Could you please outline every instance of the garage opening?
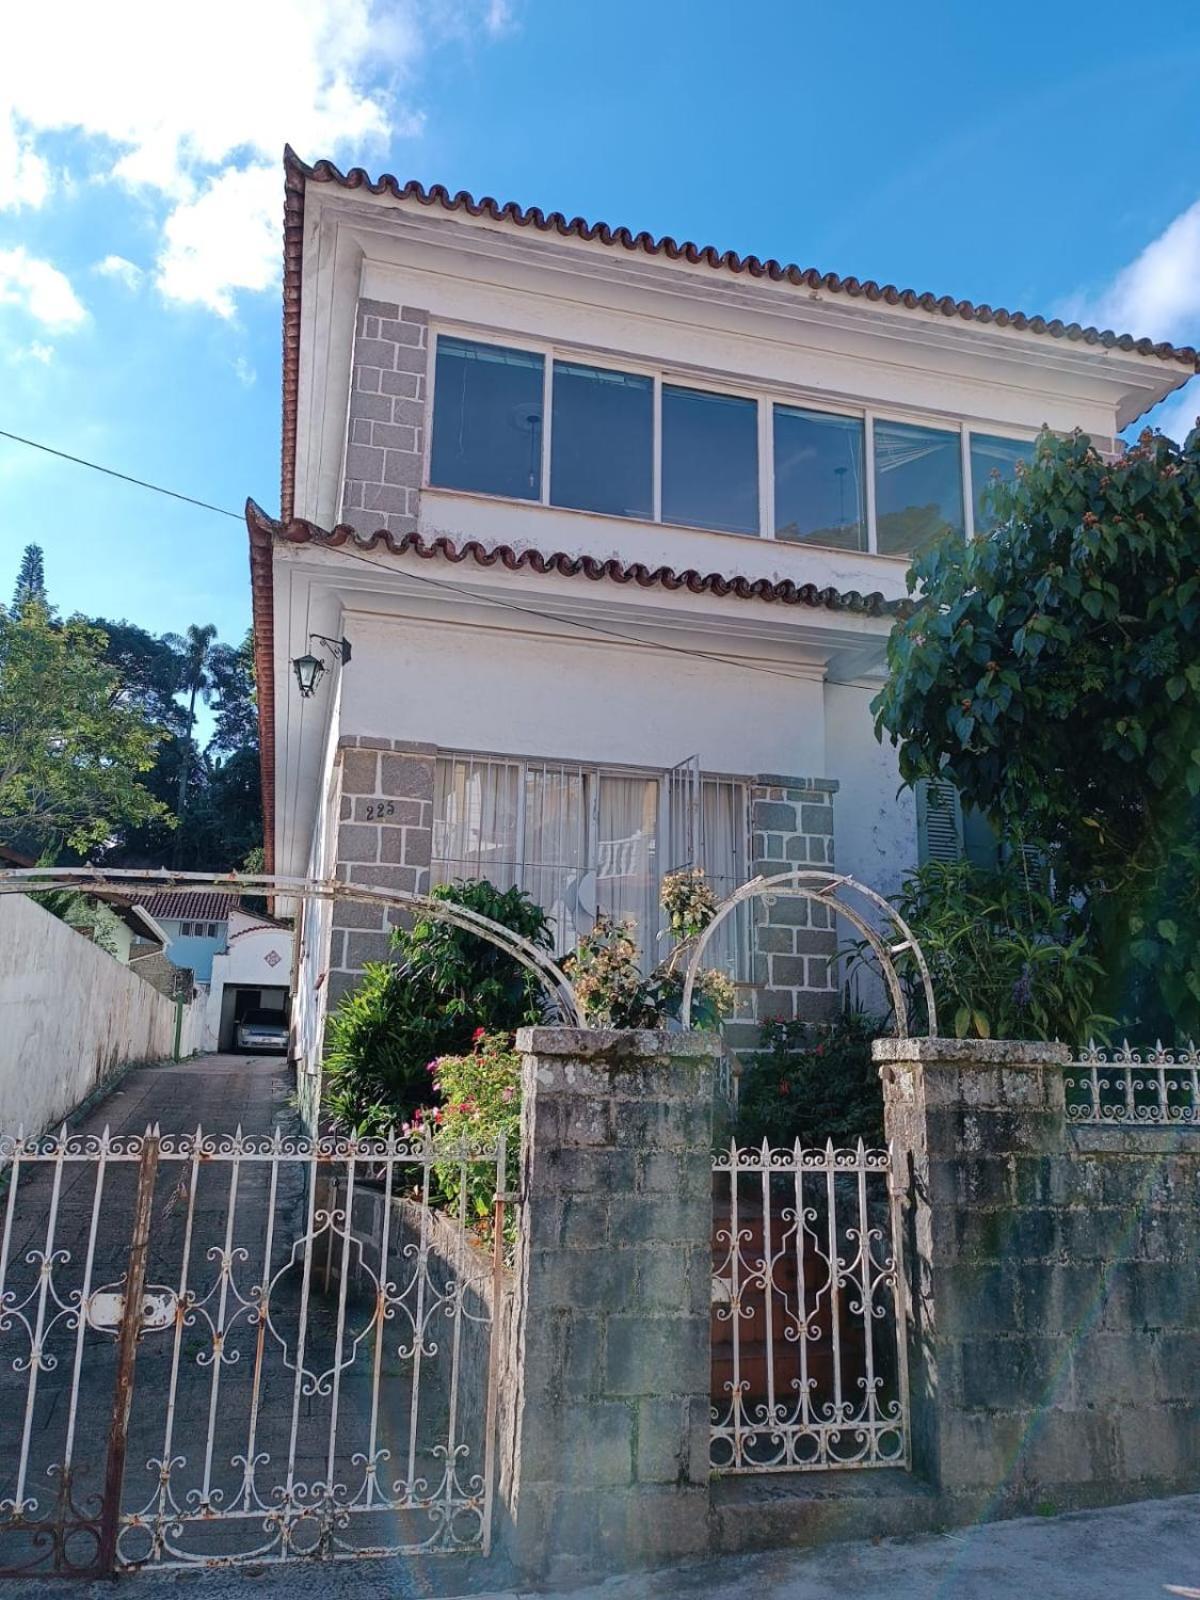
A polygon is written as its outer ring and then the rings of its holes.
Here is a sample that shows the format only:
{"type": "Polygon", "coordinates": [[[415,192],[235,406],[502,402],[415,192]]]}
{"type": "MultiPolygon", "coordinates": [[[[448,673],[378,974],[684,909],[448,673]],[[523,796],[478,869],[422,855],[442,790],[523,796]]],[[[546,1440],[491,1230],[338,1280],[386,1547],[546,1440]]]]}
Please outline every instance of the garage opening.
{"type": "Polygon", "coordinates": [[[254,1013],[267,1013],[276,1018],[286,1027],[288,1019],[288,990],[286,986],[226,985],[222,994],[221,1013],[218,1048],[222,1051],[237,1050],[237,1033],[238,1025],[251,1019],[254,1013]]]}

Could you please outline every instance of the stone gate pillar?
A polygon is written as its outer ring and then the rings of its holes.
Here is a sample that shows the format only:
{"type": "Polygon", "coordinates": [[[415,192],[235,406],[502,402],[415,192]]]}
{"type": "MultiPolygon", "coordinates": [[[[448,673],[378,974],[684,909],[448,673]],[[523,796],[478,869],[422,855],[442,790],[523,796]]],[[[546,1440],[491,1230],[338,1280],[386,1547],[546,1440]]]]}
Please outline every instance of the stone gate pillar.
{"type": "Polygon", "coordinates": [[[517,1036],[523,1056],[522,1221],[516,1273],[515,1364],[518,1376],[512,1439],[502,1463],[501,1498],[510,1513],[510,1552],[521,1571],[556,1584],[694,1555],[706,1548],[709,1468],[712,1104],[718,1038],[706,1034],[533,1028],[517,1036]]]}

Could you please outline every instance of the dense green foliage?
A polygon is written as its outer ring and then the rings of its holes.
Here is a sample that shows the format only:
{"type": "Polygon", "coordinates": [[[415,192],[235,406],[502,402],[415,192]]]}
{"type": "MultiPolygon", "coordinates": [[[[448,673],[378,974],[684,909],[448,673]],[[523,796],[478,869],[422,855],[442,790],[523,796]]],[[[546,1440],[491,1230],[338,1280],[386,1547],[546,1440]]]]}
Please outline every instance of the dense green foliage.
{"type": "MultiPolygon", "coordinates": [[[[477,1031],[505,1035],[541,1017],[541,995],[537,979],[502,949],[438,919],[419,919],[411,930],[397,929],[393,937],[395,962],[368,965],[359,986],[344,998],[328,1022],[324,1061],[326,1110],[339,1125],[364,1133],[378,1133],[409,1119],[428,1097],[430,1061],[470,1052],[477,1031]]],[[[433,897],[480,912],[546,950],[552,941],[543,911],[518,889],[502,891],[485,880],[471,880],[435,888],[433,897]]]]}
{"type": "Polygon", "coordinates": [[[519,1154],[521,1063],[508,1034],[490,1034],[478,1029],[469,1052],[440,1058],[431,1063],[431,1086],[441,1099],[437,1106],[418,1108],[405,1132],[429,1132],[446,1159],[436,1163],[432,1171],[437,1198],[469,1227],[483,1234],[489,1233],[496,1191],[496,1168],[481,1161],[462,1161],[462,1151],[484,1152],[495,1147],[502,1136],[506,1142],[508,1171],[519,1154]]]}
{"type": "Polygon", "coordinates": [[[1098,1004],[1144,1034],[1200,1032],[1200,917],[1196,916],[1200,829],[1200,433],[1197,429],[1183,447],[1148,431],[1122,459],[1107,464],[1084,437],[1040,437],[1033,463],[1010,485],[992,491],[999,527],[965,546],[946,539],[916,559],[909,584],[920,591],[911,615],[895,628],[889,647],[891,679],[875,703],[878,733],[899,744],[901,773],[908,782],[933,774],[954,782],[964,801],[987,814],[1004,840],[1043,844],[1062,900],[1078,903],[1087,947],[1105,970],[1098,1004]]]}
{"type": "MultiPolygon", "coordinates": [[[[1022,855],[1010,854],[996,870],[984,870],[968,862],[928,864],[907,877],[895,903],[917,938],[931,974],[940,1032],[962,1037],[1050,1040],[1057,1038],[1078,1045],[1106,1037],[1112,1019],[1095,1012],[1095,996],[1104,974],[1099,961],[1089,953],[1078,910],[1052,893],[1046,871],[1022,855]]],[[[910,997],[910,1015],[919,1028],[927,1025],[924,996],[912,959],[901,957],[900,970],[910,997]]]]}
{"type": "Polygon", "coordinates": [[[851,1144],[861,1138],[869,1145],[879,1145],[883,1136],[883,1103],[878,1071],[871,1058],[871,1041],[885,1031],[878,1019],[848,1009],[827,1025],[778,1020],[765,1023],[762,1030],[763,1051],[748,1069],[742,1081],[736,1119],[736,1141],[741,1145],[759,1145],[764,1139],[772,1146],[787,1146],[798,1140],[804,1145],[851,1144]]]}
{"type": "Polygon", "coordinates": [[[167,819],[167,808],[142,779],[153,768],[161,730],[138,710],[122,701],[120,676],[105,660],[105,635],[80,617],[57,622],[43,600],[31,595],[11,614],[0,608],[0,838],[35,855],[67,847],[78,853],[92,852],[126,829],[167,819]]]}

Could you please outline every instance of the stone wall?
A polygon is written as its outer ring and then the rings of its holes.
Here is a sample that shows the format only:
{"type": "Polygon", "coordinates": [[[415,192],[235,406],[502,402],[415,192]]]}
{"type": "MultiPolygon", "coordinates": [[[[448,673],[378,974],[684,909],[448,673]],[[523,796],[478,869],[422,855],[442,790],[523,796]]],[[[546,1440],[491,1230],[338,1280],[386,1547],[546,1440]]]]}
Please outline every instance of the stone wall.
{"type": "MultiPolygon", "coordinates": [[[[380,888],[426,893],[430,883],[435,747],[364,736],[342,735],[336,757],[340,767],[340,817],[337,836],[336,869],[339,880],[380,888]]],[[[366,962],[385,960],[389,953],[389,934],[398,914],[377,906],[339,901],[334,906],[329,958],[328,1003],[330,1010],[356,983],[366,962]]]]}
{"type": "Polygon", "coordinates": [[[701,1553],[708,1541],[711,1228],[711,1113],[716,1042],[710,1035],[535,1029],[523,1030],[522,1223],[516,1269],[515,1322],[518,1387],[512,1447],[501,1464],[501,1497],[508,1510],[510,1551],[520,1571],[555,1584],[701,1553]]]}
{"type": "Polygon", "coordinates": [[[382,528],[403,535],[416,530],[424,448],[428,346],[428,315],[424,310],[363,298],[358,302],[348,420],[346,467],[340,520],[367,534],[382,528]]]}
{"type": "Polygon", "coordinates": [[[883,1041],[874,1048],[884,1070],[887,1125],[907,1189],[914,1468],[939,1490],[945,1520],[1052,1510],[1200,1490],[1200,1133],[1195,1129],[1068,1125],[1065,1114],[1061,1047],[963,1041],[883,1041]]]}

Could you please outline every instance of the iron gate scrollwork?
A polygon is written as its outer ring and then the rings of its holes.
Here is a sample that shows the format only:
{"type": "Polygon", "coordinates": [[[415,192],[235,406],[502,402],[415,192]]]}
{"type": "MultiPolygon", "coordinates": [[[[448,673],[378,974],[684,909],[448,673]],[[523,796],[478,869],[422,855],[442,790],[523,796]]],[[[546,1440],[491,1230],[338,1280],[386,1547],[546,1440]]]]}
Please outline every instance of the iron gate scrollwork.
{"type": "Polygon", "coordinates": [[[150,1128],[141,1136],[0,1137],[0,1219],[0,1571],[88,1576],[128,1569],[486,1549],[490,1541],[506,1154],[503,1142],[483,1148],[438,1144],[429,1137],[369,1139],[168,1135],[150,1128]],[[468,1197],[493,1187],[498,1201],[491,1243],[480,1236],[468,1197]],[[452,1203],[449,1215],[432,1207],[438,1192],[452,1203]]]}

